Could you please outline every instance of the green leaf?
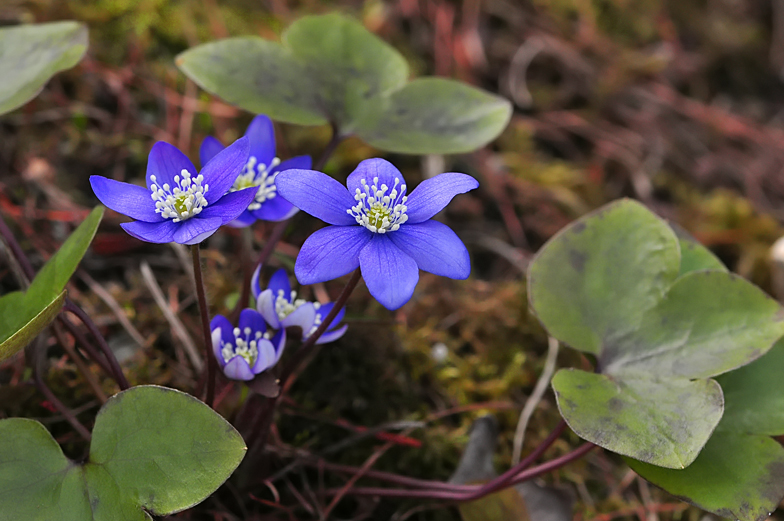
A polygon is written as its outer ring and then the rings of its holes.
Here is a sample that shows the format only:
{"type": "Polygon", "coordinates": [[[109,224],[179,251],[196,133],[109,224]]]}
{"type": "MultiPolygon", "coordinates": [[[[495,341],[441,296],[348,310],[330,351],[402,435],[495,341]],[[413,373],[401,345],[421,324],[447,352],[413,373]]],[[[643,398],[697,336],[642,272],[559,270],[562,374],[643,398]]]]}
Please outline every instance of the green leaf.
{"type": "Polygon", "coordinates": [[[355,133],[369,144],[380,149],[401,153],[415,154],[468,152],[486,144],[496,137],[508,124],[512,111],[509,101],[457,81],[440,78],[421,78],[413,81],[390,96],[379,101],[380,110],[375,110],[359,123],[355,133]]]}
{"type": "Polygon", "coordinates": [[[655,465],[672,468],[686,467],[696,458],[721,418],[723,408],[722,391],[716,383],[705,379],[731,370],[762,356],[784,332],[780,306],[752,284],[723,270],[691,271],[678,278],[682,265],[680,242],[668,225],[638,203],[623,200],[605,207],[567,227],[544,246],[529,268],[529,292],[532,308],[551,335],[580,350],[596,355],[598,375],[576,370],[560,371],[552,381],[560,411],[571,428],[580,436],[607,449],[655,465]]]}
{"type": "Polygon", "coordinates": [[[669,223],[678,238],[681,252],[681,256],[680,275],[693,271],[704,270],[711,270],[728,271],[724,265],[715,255],[692,236],[685,229],[674,223],[669,223]]]}
{"type": "Polygon", "coordinates": [[[499,134],[507,124],[511,114],[511,105],[507,100],[455,81],[437,78],[419,79],[407,84],[408,68],[406,61],[396,50],[355,21],[337,14],[308,16],[294,22],[284,33],[280,44],[253,37],[232,38],[198,46],[179,55],[175,62],[185,74],[206,90],[251,112],[265,113],[275,120],[306,125],[333,123],[342,137],[355,134],[377,148],[406,153],[450,153],[470,151],[487,143],[499,134]]]}
{"type": "Polygon", "coordinates": [[[19,418],[0,420],[0,519],[4,521],[18,520],[39,521],[59,520],[64,521],[82,521],[90,519],[90,506],[85,494],[78,466],[66,458],[56,442],[45,428],[37,421],[19,418]]]}
{"type": "Polygon", "coordinates": [[[608,446],[615,452],[622,454],[640,454],[640,459],[655,460],[656,464],[676,468],[683,468],[696,458],[721,418],[723,401],[720,386],[713,380],[689,380],[681,378],[647,378],[643,375],[633,378],[613,377],[571,369],[562,369],[556,373],[552,383],[561,412],[578,435],[601,446],[608,446]]]}
{"type": "Polygon", "coordinates": [[[100,206],[95,208],[63,244],[38,273],[25,293],[16,292],[0,297],[0,361],[11,356],[23,348],[55,318],[64,303],[65,295],[64,288],[90,245],[103,215],[104,208],[100,206]]]}
{"type": "Polygon", "coordinates": [[[237,37],[200,45],[181,54],[176,58],[176,64],[185,74],[205,90],[218,96],[226,101],[250,112],[266,114],[273,119],[290,123],[305,125],[319,125],[327,123],[329,117],[317,107],[314,88],[306,78],[304,68],[293,56],[290,50],[276,43],[257,37],[237,37]]]}
{"type": "Polygon", "coordinates": [[[389,94],[405,85],[408,75],[408,67],[404,58],[391,46],[369,31],[358,21],[333,13],[320,16],[306,16],[296,21],[284,32],[282,39],[305,69],[306,77],[310,79],[316,103],[331,122],[335,123],[344,135],[352,133],[355,122],[367,112],[375,110],[377,98],[389,94]]]}
{"type": "Polygon", "coordinates": [[[43,426],[33,420],[9,419],[0,421],[0,519],[99,521],[143,521],[152,519],[147,513],[164,516],[186,509],[202,501],[219,487],[237,467],[246,450],[242,438],[228,422],[204,404],[187,394],[158,386],[138,386],[118,394],[109,399],[97,416],[88,462],[81,464],[68,460],[43,426]]]}
{"type": "Polygon", "coordinates": [[[0,360],[5,360],[26,347],[42,330],[56,318],[65,303],[66,291],[63,291],[28,321],[20,326],[15,323],[8,324],[9,320],[14,322],[18,312],[19,306],[24,304],[24,293],[16,292],[3,296],[0,300],[0,323],[0,331],[17,331],[0,343],[0,360]]]}
{"type": "Polygon", "coordinates": [[[4,114],[22,105],[34,97],[51,77],[58,72],[72,67],[80,61],[87,49],[88,39],[86,26],[76,22],[66,21],[42,24],[14,26],[0,29],[0,114],[4,114]]]}
{"type": "Polygon", "coordinates": [[[700,507],[723,517],[745,521],[761,521],[767,518],[784,496],[784,449],[767,435],[784,435],[784,393],[777,384],[784,373],[784,342],[780,340],[766,355],[751,363],[717,378],[724,390],[725,402],[725,413],[714,434],[695,461],[687,469],[677,470],[665,469],[627,458],[627,463],[643,477],[673,494],[700,507]]]}

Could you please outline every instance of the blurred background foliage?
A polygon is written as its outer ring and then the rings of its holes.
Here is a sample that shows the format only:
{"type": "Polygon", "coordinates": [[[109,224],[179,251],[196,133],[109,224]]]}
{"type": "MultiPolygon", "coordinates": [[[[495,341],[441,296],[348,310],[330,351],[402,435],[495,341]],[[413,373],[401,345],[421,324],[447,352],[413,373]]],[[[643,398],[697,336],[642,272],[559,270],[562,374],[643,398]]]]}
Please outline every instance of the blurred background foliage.
{"type": "MultiPolygon", "coordinates": [[[[261,0],[4,0],[0,5],[0,25],[73,19],[89,25],[91,47],[81,65],[54,78],[35,101],[0,119],[0,209],[40,266],[95,202],[87,178],[94,173],[132,182],[143,178],[148,151],[155,140],[169,140],[195,157],[202,138],[210,133],[227,143],[241,135],[252,116],[202,92],[174,68],[173,57],[193,45],[229,36],[256,34],[273,40],[300,15],[338,10],[356,17],[406,56],[413,74],[451,76],[510,98],[516,106],[511,124],[493,144],[474,153],[449,157],[388,155],[412,184],[443,171],[463,171],[480,179],[480,190],[458,198],[440,218],[456,230],[472,252],[473,276],[464,282],[423,275],[412,302],[391,315],[359,288],[348,305],[349,333],[339,342],[325,346],[290,391],[273,434],[269,474],[301,454],[324,454],[329,461],[360,465],[386,438],[364,437],[333,451],[328,449],[367,428],[406,420],[428,422],[396,440],[374,467],[420,477],[448,479],[467,440],[471,420],[489,412],[500,421],[497,468],[507,468],[517,417],[544,366],[547,336],[528,311],[523,273],[532,254],[561,227],[612,199],[631,196],[689,231],[734,270],[778,296],[771,245],[784,233],[784,2],[777,0],[261,0]]],[[[186,357],[187,342],[198,344],[198,318],[183,250],[139,243],[119,230],[120,216],[108,211],[98,236],[69,291],[94,316],[122,360],[131,383],[157,383],[185,389],[196,387],[198,376],[186,357]],[[184,326],[185,335],[177,334],[152,297],[151,283],[160,285],[166,302],[184,326]],[[147,261],[156,275],[150,282],[138,268],[147,261]]],[[[595,451],[585,459],[545,478],[578,497],[574,519],[701,520],[702,514],[639,480],[618,458],[595,451]]],[[[22,358],[0,366],[0,416],[28,416],[43,420],[69,452],[78,453],[79,441],[30,386],[22,358]]],[[[241,279],[240,232],[227,230],[211,239],[205,254],[213,312],[226,312],[241,279]]],[[[106,378],[91,386],[52,339],[50,385],[88,423],[105,394],[116,392],[106,378]]],[[[334,513],[342,518],[403,519],[459,519],[455,508],[414,508],[418,503],[346,499],[334,513]]],[[[197,509],[173,517],[187,519],[286,519],[289,511],[222,492],[197,509]]],[[[305,520],[318,515],[311,505],[320,475],[299,469],[274,482],[283,504],[305,520]]],[[[319,155],[331,136],[328,128],[277,127],[280,156],[319,155]]],[[[341,144],[324,169],[342,181],[359,161],[380,153],[351,138],[341,144]]],[[[312,218],[297,215],[271,265],[292,267],[298,244],[318,226],[312,218]]],[[[548,391],[534,415],[526,436],[524,453],[541,441],[558,421],[558,411],[548,391]]],[[[232,419],[245,396],[240,387],[221,383],[220,412],[232,419]]],[[[340,281],[305,289],[319,298],[338,295],[340,281]]],[[[586,366],[580,354],[563,349],[558,365],[586,366]]],[[[2,264],[0,283],[3,292],[17,288],[12,270],[2,264]]],[[[558,442],[547,457],[563,455],[577,440],[573,435],[558,442]]],[[[257,249],[271,228],[257,224],[252,235],[257,249]]],[[[272,502],[274,493],[260,485],[254,496],[272,502]]]]}

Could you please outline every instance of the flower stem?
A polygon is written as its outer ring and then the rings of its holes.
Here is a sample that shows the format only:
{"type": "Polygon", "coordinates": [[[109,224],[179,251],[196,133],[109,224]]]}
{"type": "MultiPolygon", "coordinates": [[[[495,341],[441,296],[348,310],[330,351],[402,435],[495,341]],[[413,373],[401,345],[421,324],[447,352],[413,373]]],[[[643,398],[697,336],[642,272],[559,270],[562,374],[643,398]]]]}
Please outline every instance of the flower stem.
{"type": "Polygon", "coordinates": [[[111,373],[121,390],[128,389],[130,386],[124,374],[120,365],[106,340],[100,332],[97,326],[85,311],[67,297],[64,309],[77,316],[87,328],[91,335],[97,343],[108,363],[111,373]]]}
{"type": "Polygon", "coordinates": [[[322,170],[329,158],[334,152],[343,139],[338,130],[337,126],[333,124],[332,127],[332,137],[319,158],[313,166],[313,170],[322,170]]]}
{"type": "Polygon", "coordinates": [[[209,315],[207,306],[206,295],[203,279],[199,247],[199,244],[191,245],[196,289],[205,350],[205,360],[207,368],[206,396],[205,403],[212,408],[213,404],[215,391],[216,367],[217,363],[212,351],[212,341],[209,322],[209,315]]]}
{"type": "MultiPolygon", "coordinates": [[[[475,486],[473,491],[462,491],[458,492],[445,490],[391,489],[376,487],[369,487],[357,488],[347,491],[348,494],[366,496],[371,496],[393,498],[412,498],[453,501],[458,502],[473,501],[504,488],[529,480],[562,467],[582,457],[597,446],[587,441],[575,450],[558,458],[521,472],[512,479],[498,488],[489,486],[499,478],[483,486],[475,486]]],[[[326,491],[326,495],[336,495],[344,489],[331,489],[326,491]]]]}
{"type": "Polygon", "coordinates": [[[311,334],[294,355],[282,372],[280,379],[281,388],[285,387],[286,382],[291,375],[308,356],[315,347],[318,340],[331,324],[334,319],[337,315],[344,307],[350,295],[356,287],[361,278],[361,272],[359,267],[352,274],[349,280],[336,301],[333,307],[313,334],[311,334]]]}
{"type": "MultiPolygon", "coordinates": [[[[313,350],[319,337],[324,333],[345,304],[361,278],[361,272],[358,267],[352,274],[350,279],[335,302],[333,307],[316,330],[302,345],[293,356],[284,369],[279,379],[281,390],[285,389],[286,382],[313,350]]],[[[246,459],[250,459],[265,446],[279,396],[268,399],[250,430],[250,434],[247,438],[249,447],[246,459]]]]}

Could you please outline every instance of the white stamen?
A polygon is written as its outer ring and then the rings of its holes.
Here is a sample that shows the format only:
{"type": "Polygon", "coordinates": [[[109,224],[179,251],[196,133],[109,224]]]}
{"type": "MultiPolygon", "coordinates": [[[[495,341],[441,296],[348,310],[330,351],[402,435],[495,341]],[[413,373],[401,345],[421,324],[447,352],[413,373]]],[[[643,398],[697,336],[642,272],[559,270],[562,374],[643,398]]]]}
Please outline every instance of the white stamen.
{"type": "Polygon", "coordinates": [[[221,351],[221,355],[226,363],[236,356],[242,356],[251,367],[255,364],[258,356],[258,343],[264,336],[261,331],[257,331],[252,336],[253,330],[249,327],[245,327],[244,329],[234,328],[232,332],[234,336],[234,343],[226,343],[222,342],[221,351]]]}
{"type": "Polygon", "coordinates": [[[287,299],[283,290],[279,290],[275,300],[274,307],[279,320],[283,320],[301,306],[305,304],[307,301],[303,299],[296,299],[297,292],[292,290],[289,297],[287,299]]]}
{"type": "Polygon", "coordinates": [[[151,198],[155,201],[156,213],[160,214],[165,218],[171,218],[175,223],[186,220],[200,213],[208,204],[204,196],[210,187],[206,184],[202,185],[204,179],[201,174],[194,178],[187,170],[183,169],[180,174],[173,177],[176,185],[172,190],[168,183],[158,186],[156,176],[151,174],[151,198]]]}
{"type": "Polygon", "coordinates": [[[394,185],[391,189],[385,184],[378,186],[379,177],[373,177],[373,183],[370,187],[365,180],[361,180],[362,189],[357,188],[354,197],[358,204],[347,210],[348,214],[354,217],[357,223],[374,233],[385,233],[398,230],[409,218],[406,214],[407,206],[406,185],[402,184],[399,188],[400,180],[395,178],[394,185]]]}
{"type": "Polygon", "coordinates": [[[254,201],[248,206],[248,210],[258,210],[265,201],[272,199],[276,196],[277,188],[274,183],[277,173],[271,174],[270,172],[281,163],[280,159],[276,157],[267,165],[260,163],[254,155],[250,157],[242,172],[235,181],[230,191],[236,191],[256,186],[258,189],[254,201]]]}

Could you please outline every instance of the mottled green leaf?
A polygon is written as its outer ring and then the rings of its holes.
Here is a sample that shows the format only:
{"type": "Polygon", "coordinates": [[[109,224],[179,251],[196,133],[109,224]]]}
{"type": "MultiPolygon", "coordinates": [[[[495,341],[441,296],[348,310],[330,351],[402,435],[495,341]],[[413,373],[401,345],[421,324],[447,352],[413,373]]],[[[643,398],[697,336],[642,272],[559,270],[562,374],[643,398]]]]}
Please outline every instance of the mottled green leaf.
{"type": "Polygon", "coordinates": [[[220,97],[226,101],[250,112],[266,114],[273,119],[290,123],[305,125],[319,125],[328,122],[328,115],[317,106],[314,85],[306,78],[303,67],[293,56],[290,50],[277,43],[257,37],[236,37],[197,46],[179,55],[176,60],[177,66],[190,78],[207,91],[220,97]]]}
{"type": "Polygon", "coordinates": [[[468,152],[486,144],[496,137],[507,125],[512,114],[511,106],[507,100],[457,81],[440,78],[421,78],[413,81],[390,96],[379,100],[380,110],[374,111],[358,124],[355,134],[374,147],[395,152],[415,154],[468,152]]]}
{"type": "Polygon", "coordinates": [[[700,507],[724,517],[744,521],[763,521],[775,509],[784,496],[784,449],[767,435],[784,435],[784,393],[778,384],[784,371],[784,342],[780,341],[765,355],[752,363],[716,378],[724,389],[725,405],[724,415],[716,430],[696,460],[684,470],[665,469],[627,458],[628,464],[643,477],[675,495],[700,507]]]}
{"type": "Polygon", "coordinates": [[[669,223],[677,236],[679,241],[681,252],[681,256],[680,275],[693,271],[702,270],[709,270],[728,271],[724,265],[709,249],[704,246],[683,228],[678,225],[673,223],[669,223]]]}
{"type": "Polygon", "coordinates": [[[668,225],[635,201],[621,201],[605,207],[566,228],[543,247],[529,268],[529,292],[532,308],[553,337],[596,356],[598,375],[575,370],[559,372],[552,381],[560,410],[570,427],[580,436],[610,450],[652,464],[672,468],[686,467],[694,460],[720,420],[723,408],[721,391],[715,382],[703,379],[732,370],[763,355],[784,332],[780,306],[752,284],[723,270],[682,271],[680,243],[668,225]]]}
{"type": "Polygon", "coordinates": [[[356,121],[369,111],[377,111],[377,98],[389,94],[405,85],[408,75],[408,66],[404,58],[391,46],[370,32],[356,20],[333,13],[320,16],[306,16],[293,23],[284,33],[282,39],[306,70],[306,77],[310,79],[317,104],[330,121],[335,123],[343,134],[353,133],[356,121]]]}
{"type": "Polygon", "coordinates": [[[50,23],[0,28],[0,114],[8,112],[22,105],[35,96],[49,79],[58,72],[72,67],[80,61],[87,49],[88,39],[86,26],[77,22],[66,21],[50,23]]]}
{"type": "Polygon", "coordinates": [[[647,311],[658,303],[677,276],[680,262],[677,238],[666,224],[640,204],[625,200],[608,205],[570,225],[555,236],[538,252],[528,271],[530,301],[532,309],[553,336],[579,350],[598,354],[608,341],[636,329],[647,311]]]}
{"type": "Polygon", "coordinates": [[[64,288],[84,255],[96,232],[104,211],[104,207],[100,206],[94,209],[48,261],[36,276],[26,292],[14,292],[0,298],[0,360],[10,357],[23,348],[54,319],[64,303],[65,295],[64,288]]]}
{"type": "Polygon", "coordinates": [[[169,515],[201,502],[228,478],[244,456],[245,448],[242,438],[226,420],[195,398],[175,390],[154,386],[139,386],[115,395],[104,405],[97,417],[88,462],[81,464],[68,460],[43,426],[35,421],[23,419],[0,420],[0,521],[13,520],[49,521],[55,519],[66,521],[150,521],[148,512],[157,515],[169,515]]]}
{"type": "Polygon", "coordinates": [[[707,441],[721,417],[723,401],[720,386],[713,380],[690,380],[682,378],[649,378],[639,375],[625,379],[621,376],[610,376],[571,369],[561,369],[554,377],[552,382],[561,412],[573,430],[581,437],[620,454],[633,454],[644,460],[672,468],[683,468],[693,461],[707,441]]]}
{"type": "Polygon", "coordinates": [[[251,112],[265,113],[275,120],[308,125],[333,123],[343,137],[354,134],[381,149],[409,153],[449,153],[470,151],[487,143],[499,134],[507,124],[511,113],[511,105],[507,100],[455,81],[437,78],[417,79],[407,85],[408,65],[396,50],[355,21],[337,14],[307,16],[293,23],[283,34],[281,44],[252,37],[233,38],[198,46],[181,54],[175,61],[182,71],[206,90],[251,112]]]}

